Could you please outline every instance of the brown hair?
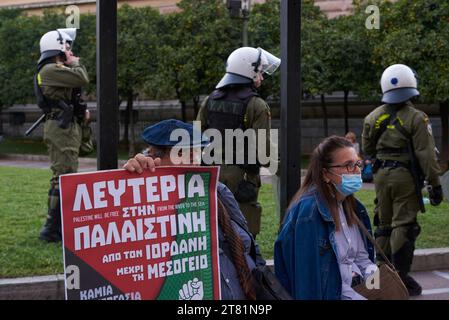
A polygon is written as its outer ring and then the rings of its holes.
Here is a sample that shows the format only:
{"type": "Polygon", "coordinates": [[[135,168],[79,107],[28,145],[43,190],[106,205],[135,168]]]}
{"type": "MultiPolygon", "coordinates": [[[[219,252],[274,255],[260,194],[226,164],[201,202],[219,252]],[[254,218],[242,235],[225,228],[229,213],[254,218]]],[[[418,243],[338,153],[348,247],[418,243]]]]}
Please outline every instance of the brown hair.
{"type": "Polygon", "coordinates": [[[230,217],[228,212],[225,206],[219,198],[218,201],[218,221],[225,237],[226,241],[228,242],[232,257],[231,258],[235,267],[242,290],[248,300],[255,300],[256,296],[254,290],[251,280],[252,280],[252,275],[247,262],[244,252],[245,248],[243,243],[241,239],[234,229],[232,225],[230,217]]]}
{"type": "Polygon", "coordinates": [[[351,131],[350,131],[346,133],[345,138],[353,140],[350,142],[357,142],[357,138],[355,133],[351,131]]]}
{"type": "MultiPolygon", "coordinates": [[[[336,151],[343,148],[353,148],[353,144],[343,137],[333,135],[335,136],[326,137],[314,150],[310,158],[310,161],[305,178],[300,188],[291,200],[288,210],[309,190],[314,187],[325,202],[329,209],[336,226],[336,231],[340,230],[340,218],[339,218],[337,201],[335,195],[337,191],[334,185],[330,183],[326,183],[324,178],[323,171],[328,168],[329,165],[333,163],[333,157],[336,151]]],[[[353,225],[355,222],[354,217],[356,209],[356,203],[353,195],[348,195],[343,202],[346,218],[349,225],[353,225]]]]}

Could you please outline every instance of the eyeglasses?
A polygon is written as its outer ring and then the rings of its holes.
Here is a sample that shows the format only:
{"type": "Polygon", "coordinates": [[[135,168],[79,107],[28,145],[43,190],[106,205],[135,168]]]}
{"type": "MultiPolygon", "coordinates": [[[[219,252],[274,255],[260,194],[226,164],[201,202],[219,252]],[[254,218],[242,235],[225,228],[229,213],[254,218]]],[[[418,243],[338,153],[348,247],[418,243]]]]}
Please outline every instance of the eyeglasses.
{"type": "Polygon", "coordinates": [[[339,165],[334,165],[328,166],[328,168],[332,168],[337,167],[346,168],[348,172],[354,172],[357,166],[360,170],[361,169],[363,165],[363,161],[361,160],[359,160],[354,163],[351,162],[351,163],[339,165]]]}

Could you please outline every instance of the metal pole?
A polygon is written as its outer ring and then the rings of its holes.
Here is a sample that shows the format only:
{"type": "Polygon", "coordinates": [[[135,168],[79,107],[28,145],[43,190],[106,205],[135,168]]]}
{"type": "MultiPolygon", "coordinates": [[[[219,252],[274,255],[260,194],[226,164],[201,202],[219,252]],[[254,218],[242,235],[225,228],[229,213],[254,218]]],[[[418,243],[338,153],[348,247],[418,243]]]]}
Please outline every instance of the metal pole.
{"type": "Polygon", "coordinates": [[[281,0],[281,56],[282,60],[281,67],[281,120],[280,143],[281,148],[280,152],[281,160],[280,164],[281,180],[280,204],[281,214],[281,224],[284,218],[286,209],[291,199],[298,189],[301,183],[300,167],[301,149],[300,143],[301,139],[300,120],[301,116],[300,99],[301,86],[300,69],[300,37],[301,15],[301,0],[281,0]]]}
{"type": "Polygon", "coordinates": [[[443,170],[449,170],[449,147],[448,143],[449,139],[449,101],[445,101],[440,103],[441,130],[442,130],[441,141],[442,141],[441,146],[441,155],[440,157],[442,161],[442,164],[443,170]]]}
{"type": "Polygon", "coordinates": [[[241,3],[241,11],[243,20],[242,33],[242,43],[243,47],[247,47],[248,45],[248,26],[249,18],[251,7],[251,0],[243,0],[241,3]]]}
{"type": "Polygon", "coordinates": [[[98,127],[97,132],[97,166],[98,170],[116,169],[118,165],[118,157],[117,153],[119,136],[119,113],[118,102],[117,79],[117,0],[97,0],[97,6],[96,10],[97,18],[97,27],[96,31],[97,39],[97,59],[96,63],[97,69],[97,123],[98,127]]]}
{"type": "Polygon", "coordinates": [[[242,37],[242,41],[243,47],[247,47],[248,45],[248,17],[244,15],[243,20],[242,37]]]}

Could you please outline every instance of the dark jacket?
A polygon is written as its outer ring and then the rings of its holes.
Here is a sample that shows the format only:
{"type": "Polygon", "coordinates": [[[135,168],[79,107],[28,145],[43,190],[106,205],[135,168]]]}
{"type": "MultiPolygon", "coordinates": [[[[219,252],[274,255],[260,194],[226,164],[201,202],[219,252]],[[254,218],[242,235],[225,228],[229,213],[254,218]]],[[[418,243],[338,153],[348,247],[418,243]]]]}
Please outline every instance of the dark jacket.
{"type": "MultiPolygon", "coordinates": [[[[218,198],[222,201],[230,216],[233,226],[243,242],[245,249],[245,254],[250,270],[253,270],[256,265],[264,265],[265,263],[260,254],[259,248],[254,242],[256,254],[255,260],[250,253],[253,239],[248,229],[246,221],[231,191],[223,184],[219,182],[217,189],[218,198]]],[[[221,283],[221,296],[222,300],[237,300],[245,299],[245,296],[240,285],[236,270],[232,261],[232,258],[227,255],[223,249],[224,236],[220,226],[218,226],[220,271],[221,283]]]]}

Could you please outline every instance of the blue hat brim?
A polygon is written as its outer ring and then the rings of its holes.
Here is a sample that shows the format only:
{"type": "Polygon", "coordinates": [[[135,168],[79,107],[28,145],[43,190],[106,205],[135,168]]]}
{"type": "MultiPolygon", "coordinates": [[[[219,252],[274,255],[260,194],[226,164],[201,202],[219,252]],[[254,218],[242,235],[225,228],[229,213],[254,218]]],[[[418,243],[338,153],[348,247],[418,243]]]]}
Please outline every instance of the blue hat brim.
{"type": "Polygon", "coordinates": [[[198,131],[193,129],[193,126],[178,120],[172,119],[168,119],[170,120],[165,120],[148,127],[144,129],[143,133],[141,135],[142,139],[148,144],[161,147],[175,147],[173,146],[182,147],[204,147],[208,146],[210,142],[208,138],[198,131]],[[188,141],[184,140],[180,137],[176,140],[170,140],[171,133],[177,129],[181,129],[187,131],[189,135],[188,141]]]}
{"type": "Polygon", "coordinates": [[[226,73],[220,81],[216,86],[215,88],[218,89],[222,88],[228,85],[237,84],[250,84],[254,81],[252,79],[239,75],[231,73],[226,73]]]}
{"type": "Polygon", "coordinates": [[[382,102],[384,103],[391,104],[397,104],[402,103],[409,100],[410,99],[415,96],[419,96],[420,95],[419,91],[415,88],[400,88],[392,90],[391,90],[384,93],[382,98],[382,102]]]}

